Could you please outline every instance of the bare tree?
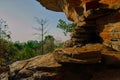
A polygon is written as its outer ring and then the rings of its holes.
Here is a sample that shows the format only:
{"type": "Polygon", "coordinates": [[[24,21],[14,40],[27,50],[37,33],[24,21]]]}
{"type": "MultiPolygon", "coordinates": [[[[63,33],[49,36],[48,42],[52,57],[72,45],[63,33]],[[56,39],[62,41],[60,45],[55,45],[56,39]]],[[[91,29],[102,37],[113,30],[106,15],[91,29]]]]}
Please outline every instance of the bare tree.
{"type": "Polygon", "coordinates": [[[36,21],[40,26],[35,27],[33,28],[39,32],[35,33],[35,35],[39,35],[37,36],[41,37],[42,47],[41,45],[42,54],[44,54],[44,46],[43,48],[44,42],[43,43],[44,37],[47,32],[46,27],[47,29],[47,20],[45,19],[40,19],[37,17],[35,17],[36,21]]]}

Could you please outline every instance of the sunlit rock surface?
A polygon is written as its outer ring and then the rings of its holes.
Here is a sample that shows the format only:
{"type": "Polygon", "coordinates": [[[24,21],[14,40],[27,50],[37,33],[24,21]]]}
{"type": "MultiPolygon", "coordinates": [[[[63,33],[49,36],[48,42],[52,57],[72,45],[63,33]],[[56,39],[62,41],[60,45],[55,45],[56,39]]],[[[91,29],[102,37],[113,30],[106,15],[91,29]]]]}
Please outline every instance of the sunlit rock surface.
{"type": "MultiPolygon", "coordinates": [[[[57,11],[62,11],[66,14],[67,18],[77,24],[78,26],[77,30],[74,30],[71,34],[71,40],[70,40],[67,42],[65,42],[69,45],[65,45],[66,47],[73,46],[77,44],[97,43],[101,43],[104,42],[105,44],[110,46],[106,40],[105,37],[107,32],[105,32],[106,26],[111,24],[112,25],[116,25],[120,20],[120,0],[48,0],[50,1],[44,0],[38,0],[43,6],[50,10],[57,11]],[[101,36],[101,40],[100,38],[101,36]],[[58,8],[60,9],[57,9],[58,8]]],[[[116,47],[117,46],[119,45],[114,44],[114,42],[110,44],[116,47]]],[[[116,50],[119,51],[119,50],[120,49],[112,47],[116,50]]],[[[115,35],[120,33],[114,33],[115,35]]],[[[109,33],[112,34],[113,34],[113,32],[109,33]]],[[[116,38],[115,36],[112,38],[116,38]]],[[[118,30],[117,30],[118,32],[120,31],[118,30]]],[[[112,27],[111,28],[112,30],[112,27]]]]}
{"type": "Polygon", "coordinates": [[[29,59],[30,60],[18,61],[14,63],[9,66],[10,68],[10,80],[57,80],[60,69],[61,65],[56,62],[53,56],[53,54],[48,54],[43,56],[39,56],[29,59]]]}
{"type": "Polygon", "coordinates": [[[54,54],[54,56],[57,62],[62,64],[63,63],[71,63],[72,65],[72,63],[76,64],[74,63],[79,64],[87,64],[100,63],[101,61],[101,50],[103,46],[104,45],[98,44],[90,44],[86,45],[82,47],[76,47],[70,48],[66,48],[62,49],[64,48],[58,49],[56,50],[54,54]]]}
{"type": "Polygon", "coordinates": [[[81,47],[65,48],[56,49],[53,53],[47,54],[42,56],[38,56],[31,59],[20,61],[18,61],[10,65],[9,78],[11,80],[119,80],[120,78],[119,74],[120,72],[120,56],[119,52],[113,51],[108,47],[105,46],[101,44],[88,44],[86,45],[81,47]],[[100,77],[100,76],[104,76],[105,77],[100,77]]]}
{"type": "Polygon", "coordinates": [[[68,19],[72,21],[78,25],[71,33],[71,39],[66,42],[65,43],[62,48],[57,49],[52,53],[41,56],[38,56],[31,59],[20,61],[18,61],[10,65],[9,64],[10,69],[9,74],[9,79],[12,80],[120,80],[120,28],[120,0],[36,0],[38,1],[47,9],[59,12],[64,12],[66,15],[68,19]]]}

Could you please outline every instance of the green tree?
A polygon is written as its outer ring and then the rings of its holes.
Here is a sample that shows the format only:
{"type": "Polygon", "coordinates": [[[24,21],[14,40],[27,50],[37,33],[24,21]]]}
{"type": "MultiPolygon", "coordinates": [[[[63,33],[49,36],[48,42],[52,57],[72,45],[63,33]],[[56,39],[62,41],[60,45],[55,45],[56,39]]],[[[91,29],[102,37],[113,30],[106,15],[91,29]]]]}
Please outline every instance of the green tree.
{"type": "Polygon", "coordinates": [[[57,26],[57,28],[61,28],[59,29],[63,30],[64,35],[66,36],[68,32],[70,32],[75,28],[76,24],[72,23],[66,23],[64,20],[60,19],[59,19],[58,23],[59,22],[57,26]]]}
{"type": "Polygon", "coordinates": [[[0,58],[1,60],[4,56],[5,58],[7,54],[8,55],[7,51],[9,50],[6,48],[10,48],[7,46],[9,45],[9,41],[7,41],[11,38],[10,37],[11,32],[9,31],[8,30],[8,25],[6,25],[6,21],[5,21],[2,19],[0,19],[0,58]]]}
{"type": "Polygon", "coordinates": [[[39,47],[40,43],[39,42],[35,40],[36,41],[30,40],[26,42],[28,43],[24,44],[26,45],[33,49],[37,49],[39,47]]]}
{"type": "Polygon", "coordinates": [[[13,42],[8,41],[6,40],[1,41],[3,42],[2,45],[3,43],[2,48],[2,52],[5,53],[1,56],[0,60],[1,58],[0,62],[3,64],[6,64],[12,62],[14,59],[14,55],[15,55],[19,52],[18,48],[14,46],[13,42]]]}
{"type": "Polygon", "coordinates": [[[30,58],[35,56],[39,54],[39,49],[40,45],[39,47],[40,43],[38,41],[34,41],[30,40],[24,43],[17,42],[17,45],[15,42],[14,44],[19,50],[19,52],[14,56],[14,60],[22,60],[30,58]]]}
{"type": "Polygon", "coordinates": [[[54,40],[55,40],[53,36],[52,35],[48,35],[46,36],[45,37],[44,41],[45,45],[44,43],[44,48],[46,52],[47,53],[52,52],[54,49],[55,44],[54,46],[54,40]]]}
{"type": "Polygon", "coordinates": [[[26,46],[20,51],[19,52],[19,53],[15,55],[14,59],[19,60],[29,59],[30,58],[36,56],[35,52],[36,51],[32,49],[28,46],[26,46]]]}
{"type": "Polygon", "coordinates": [[[22,50],[24,47],[24,43],[19,43],[21,42],[17,41],[15,43],[14,41],[14,46],[20,50],[22,50]]]}

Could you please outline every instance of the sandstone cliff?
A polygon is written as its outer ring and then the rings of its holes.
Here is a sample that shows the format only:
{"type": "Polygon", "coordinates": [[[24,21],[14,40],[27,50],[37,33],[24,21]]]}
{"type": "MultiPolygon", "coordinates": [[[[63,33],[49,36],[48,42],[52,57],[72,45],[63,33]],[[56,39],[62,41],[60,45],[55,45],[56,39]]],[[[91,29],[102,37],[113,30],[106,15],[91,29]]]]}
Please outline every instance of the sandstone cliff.
{"type": "Polygon", "coordinates": [[[73,46],[77,44],[97,43],[104,43],[104,45],[111,47],[116,50],[119,51],[119,47],[120,47],[119,43],[120,39],[120,27],[119,29],[120,23],[120,0],[48,0],[50,1],[44,0],[38,0],[42,5],[48,9],[55,11],[63,11],[66,15],[68,19],[74,22],[78,25],[77,29],[74,30],[71,35],[71,40],[66,43],[68,44],[64,46],[73,46]],[[58,8],[60,9],[57,9],[58,8]]]}
{"type": "Polygon", "coordinates": [[[58,49],[56,50],[52,53],[46,55],[40,56],[27,60],[22,61],[18,61],[10,65],[9,64],[10,69],[9,73],[10,75],[9,79],[12,80],[119,80],[120,78],[119,73],[120,75],[120,0],[36,0],[38,1],[45,7],[50,10],[56,11],[59,12],[64,12],[69,20],[73,21],[74,22],[78,25],[71,33],[71,39],[64,44],[63,48],[58,49]]]}

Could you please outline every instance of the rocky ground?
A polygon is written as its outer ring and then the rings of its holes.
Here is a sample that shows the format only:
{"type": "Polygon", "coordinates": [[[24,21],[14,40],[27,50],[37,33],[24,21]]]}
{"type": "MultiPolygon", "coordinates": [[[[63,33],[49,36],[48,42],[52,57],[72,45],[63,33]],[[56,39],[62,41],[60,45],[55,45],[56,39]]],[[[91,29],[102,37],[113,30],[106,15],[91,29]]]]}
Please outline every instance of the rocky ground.
{"type": "Polygon", "coordinates": [[[86,45],[81,47],[65,48],[58,49],[53,52],[42,56],[38,56],[30,59],[29,60],[19,61],[16,62],[10,65],[9,64],[10,69],[9,74],[9,80],[119,80],[120,78],[119,73],[120,75],[120,56],[119,52],[111,50],[110,48],[106,47],[101,44],[88,44],[86,45]]]}
{"type": "Polygon", "coordinates": [[[9,66],[0,66],[0,80],[8,80],[8,73],[10,69],[9,70],[9,66]]]}
{"type": "Polygon", "coordinates": [[[120,75],[119,77],[120,71],[120,0],[36,0],[38,1],[47,9],[59,12],[64,12],[69,20],[70,20],[77,24],[77,26],[71,33],[71,39],[65,42],[65,43],[62,48],[56,49],[54,52],[44,55],[37,56],[33,58],[26,60],[14,62],[13,64],[9,65],[9,69],[8,71],[6,67],[1,67],[0,73],[1,75],[0,76],[1,80],[9,79],[10,80],[120,80],[120,75]],[[10,76],[7,78],[4,76],[4,74],[10,76]]]}

